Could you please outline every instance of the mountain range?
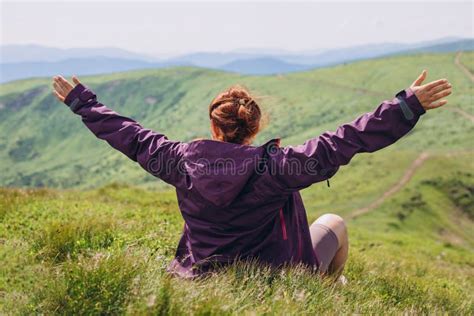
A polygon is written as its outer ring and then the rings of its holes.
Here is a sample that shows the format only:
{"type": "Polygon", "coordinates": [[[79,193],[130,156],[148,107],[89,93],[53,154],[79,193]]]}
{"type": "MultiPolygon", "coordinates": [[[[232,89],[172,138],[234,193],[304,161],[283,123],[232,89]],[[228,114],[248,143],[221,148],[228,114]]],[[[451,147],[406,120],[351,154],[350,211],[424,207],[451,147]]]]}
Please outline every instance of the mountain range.
{"type": "Polygon", "coordinates": [[[76,48],[64,49],[48,47],[37,45],[1,45],[0,50],[0,82],[6,82],[20,79],[51,76],[60,73],[66,75],[88,75],[119,72],[130,70],[163,68],[175,66],[192,66],[222,70],[251,75],[282,74],[368,59],[395,55],[421,53],[436,53],[474,50],[474,39],[445,38],[438,40],[414,44],[392,43],[372,44],[349,47],[308,52],[293,52],[278,50],[250,49],[225,52],[200,52],[164,59],[157,58],[153,56],[110,47],[100,48],[76,48]]]}

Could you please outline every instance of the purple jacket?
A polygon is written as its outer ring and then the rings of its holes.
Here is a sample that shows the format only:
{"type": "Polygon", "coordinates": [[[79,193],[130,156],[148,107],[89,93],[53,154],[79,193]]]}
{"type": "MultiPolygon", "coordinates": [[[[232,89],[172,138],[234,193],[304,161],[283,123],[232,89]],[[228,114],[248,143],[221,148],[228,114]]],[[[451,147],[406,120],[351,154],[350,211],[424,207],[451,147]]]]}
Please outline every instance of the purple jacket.
{"type": "Polygon", "coordinates": [[[97,137],[106,141],[152,174],[175,187],[179,205],[185,223],[174,261],[170,262],[169,270],[182,276],[191,277],[210,270],[214,264],[224,264],[239,259],[255,259],[277,267],[283,264],[301,263],[314,267],[318,267],[317,254],[313,252],[305,209],[299,191],[314,183],[328,179],[333,176],[341,165],[346,165],[356,153],[376,151],[395,142],[410,131],[425,111],[410,88],[399,92],[394,99],[382,103],[372,112],[364,114],[350,123],[341,125],[335,132],[326,132],[298,146],[280,147],[278,138],[258,147],[208,140],[199,140],[186,143],[170,140],[164,135],[144,128],[135,121],[111,110],[97,100],[96,95],[86,86],[79,84],[68,95],[65,102],[73,112],[81,116],[84,123],[97,137]]]}

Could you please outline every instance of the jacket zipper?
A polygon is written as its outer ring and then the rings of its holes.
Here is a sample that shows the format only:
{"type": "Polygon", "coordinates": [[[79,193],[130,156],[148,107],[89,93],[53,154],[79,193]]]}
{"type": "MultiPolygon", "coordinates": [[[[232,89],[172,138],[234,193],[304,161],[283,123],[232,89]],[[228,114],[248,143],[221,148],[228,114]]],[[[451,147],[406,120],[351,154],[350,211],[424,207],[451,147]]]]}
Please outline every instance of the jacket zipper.
{"type": "Polygon", "coordinates": [[[287,236],[286,225],[283,212],[283,210],[281,207],[280,212],[280,218],[282,233],[283,240],[287,240],[287,236]]]}

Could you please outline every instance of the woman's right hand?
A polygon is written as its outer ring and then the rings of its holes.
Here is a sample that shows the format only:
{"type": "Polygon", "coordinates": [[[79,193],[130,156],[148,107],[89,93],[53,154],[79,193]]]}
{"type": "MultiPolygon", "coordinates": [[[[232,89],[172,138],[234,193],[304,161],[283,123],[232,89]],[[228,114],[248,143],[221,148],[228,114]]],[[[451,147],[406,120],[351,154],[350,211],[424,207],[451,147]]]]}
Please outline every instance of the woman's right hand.
{"type": "Polygon", "coordinates": [[[452,90],[452,85],[445,79],[441,79],[428,83],[424,85],[421,85],[426,78],[427,72],[425,69],[421,74],[413,83],[410,87],[418,99],[425,110],[428,110],[440,107],[447,104],[447,100],[442,99],[451,94],[452,90]]]}

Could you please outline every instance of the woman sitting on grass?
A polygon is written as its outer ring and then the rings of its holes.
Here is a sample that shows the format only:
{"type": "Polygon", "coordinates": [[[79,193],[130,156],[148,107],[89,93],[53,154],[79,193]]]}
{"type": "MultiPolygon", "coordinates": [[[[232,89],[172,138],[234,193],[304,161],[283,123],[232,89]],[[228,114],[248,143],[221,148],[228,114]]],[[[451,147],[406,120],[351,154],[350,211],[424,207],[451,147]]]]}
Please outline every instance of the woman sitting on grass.
{"type": "Polygon", "coordinates": [[[425,111],[445,105],[448,101],[440,100],[451,93],[451,85],[444,79],[421,85],[427,75],[425,70],[411,87],[398,93],[392,100],[382,102],[374,111],[363,115],[350,123],[341,125],[335,132],[326,132],[298,146],[279,147],[279,139],[271,140],[259,147],[249,145],[260,129],[261,112],[259,106],[245,88],[232,87],[218,95],[208,107],[212,139],[187,142],[171,141],[164,135],[144,128],[136,122],[113,111],[98,101],[94,92],[73,77],[74,86],[61,76],[54,77],[54,93],[58,99],[68,105],[73,112],[81,116],[84,123],[95,135],[140,164],[145,170],[176,188],[178,202],[185,224],[175,257],[169,266],[169,271],[184,277],[192,277],[209,272],[215,268],[242,259],[251,259],[277,267],[287,264],[304,264],[326,275],[340,275],[348,256],[348,236],[345,224],[341,217],[333,214],[325,214],[308,227],[306,214],[299,191],[317,182],[331,178],[341,165],[346,165],[356,153],[373,152],[394,143],[412,129],[425,111]]]}

